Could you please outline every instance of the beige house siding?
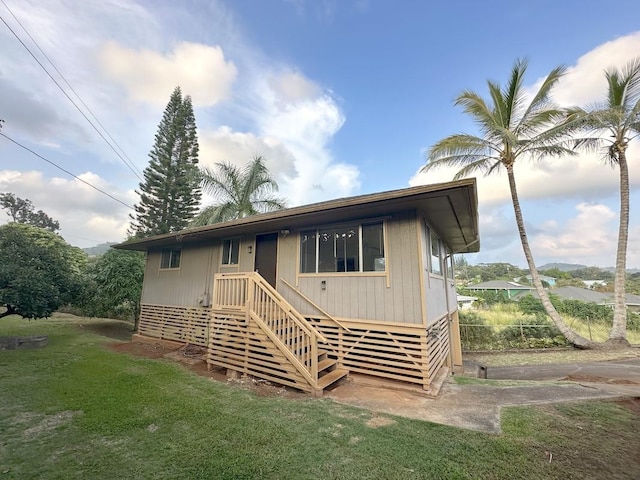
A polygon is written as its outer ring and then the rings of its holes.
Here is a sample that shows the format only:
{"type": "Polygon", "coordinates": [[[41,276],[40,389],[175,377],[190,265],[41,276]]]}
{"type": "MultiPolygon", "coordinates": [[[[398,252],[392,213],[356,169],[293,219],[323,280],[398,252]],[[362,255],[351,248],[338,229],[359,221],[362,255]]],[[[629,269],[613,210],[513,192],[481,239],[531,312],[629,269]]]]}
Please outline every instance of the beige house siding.
{"type": "MultiPolygon", "coordinates": [[[[423,323],[420,291],[417,237],[415,215],[412,211],[388,217],[385,221],[386,263],[388,272],[369,274],[315,274],[299,275],[299,232],[292,232],[288,237],[279,236],[278,255],[279,277],[294,286],[314,303],[336,318],[380,321],[419,324],[423,323]]],[[[293,306],[304,315],[316,315],[320,312],[281,281],[277,288],[293,306]]]]}
{"type": "Polygon", "coordinates": [[[194,307],[199,306],[198,299],[204,294],[210,294],[214,275],[219,261],[219,245],[197,245],[182,249],[179,269],[160,269],[161,250],[150,251],[147,258],[142,296],[141,300],[143,304],[168,305],[194,307]]]}

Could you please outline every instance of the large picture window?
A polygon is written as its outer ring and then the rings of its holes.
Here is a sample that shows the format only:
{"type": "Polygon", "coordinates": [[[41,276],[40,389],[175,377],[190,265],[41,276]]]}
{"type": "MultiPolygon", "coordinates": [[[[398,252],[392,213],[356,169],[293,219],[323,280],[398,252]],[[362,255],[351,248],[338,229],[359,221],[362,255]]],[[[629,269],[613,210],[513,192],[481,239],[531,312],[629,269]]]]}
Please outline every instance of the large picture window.
{"type": "Polygon", "coordinates": [[[161,262],[160,269],[176,269],[180,267],[181,252],[181,248],[166,248],[162,249],[161,256],[161,262]]]}
{"type": "Polygon", "coordinates": [[[301,244],[300,273],[306,273],[371,272],[376,271],[384,272],[386,268],[384,246],[384,231],[382,222],[372,222],[374,223],[354,224],[303,231],[300,238],[301,244]]]}
{"type": "Polygon", "coordinates": [[[222,254],[221,265],[238,265],[239,251],[240,241],[239,237],[234,239],[227,239],[223,240],[222,245],[222,254]]]}

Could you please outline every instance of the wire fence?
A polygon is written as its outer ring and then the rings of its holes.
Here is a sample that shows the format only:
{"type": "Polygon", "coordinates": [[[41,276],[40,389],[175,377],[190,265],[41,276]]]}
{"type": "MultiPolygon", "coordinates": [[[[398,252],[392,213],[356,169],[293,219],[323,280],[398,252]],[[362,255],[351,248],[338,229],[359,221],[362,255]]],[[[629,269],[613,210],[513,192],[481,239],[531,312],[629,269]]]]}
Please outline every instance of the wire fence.
{"type": "MultiPolygon", "coordinates": [[[[532,323],[528,318],[505,325],[496,325],[464,323],[460,323],[460,330],[462,349],[466,351],[544,348],[549,348],[567,346],[568,344],[557,328],[550,322],[538,322],[532,323]]],[[[606,341],[609,335],[611,327],[610,322],[594,321],[587,319],[585,320],[576,320],[568,324],[570,328],[591,341],[600,342],[606,341]]]]}

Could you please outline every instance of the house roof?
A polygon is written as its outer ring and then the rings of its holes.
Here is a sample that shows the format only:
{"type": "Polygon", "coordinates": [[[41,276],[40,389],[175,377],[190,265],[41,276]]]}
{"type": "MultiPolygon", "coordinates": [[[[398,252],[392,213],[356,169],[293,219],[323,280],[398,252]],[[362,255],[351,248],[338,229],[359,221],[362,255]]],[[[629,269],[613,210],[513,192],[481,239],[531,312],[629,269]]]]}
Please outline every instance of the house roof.
{"type": "MultiPolygon", "coordinates": [[[[564,300],[577,300],[589,303],[593,303],[602,304],[606,303],[610,295],[588,289],[572,286],[564,286],[555,288],[549,290],[549,293],[555,295],[564,300]]],[[[527,295],[519,292],[513,299],[518,300],[527,295]]],[[[529,293],[536,298],[540,298],[535,290],[529,293]]]]}
{"type": "Polygon", "coordinates": [[[320,225],[361,219],[387,216],[401,211],[414,209],[425,215],[433,228],[454,253],[467,253],[479,251],[479,238],[476,181],[472,178],[445,183],[426,185],[391,191],[344,198],[295,207],[202,227],[190,228],[176,232],[139,239],[134,239],[112,246],[121,249],[145,251],[150,248],[201,242],[210,239],[256,233],[262,233],[292,229],[310,228],[320,225]]]}
{"type": "Polygon", "coordinates": [[[532,290],[534,287],[519,284],[515,282],[500,280],[494,280],[490,281],[484,282],[466,287],[467,289],[472,290],[532,290]]]}
{"type": "MultiPolygon", "coordinates": [[[[628,306],[632,305],[637,306],[635,305],[640,305],[640,296],[638,295],[628,293],[626,294],[625,295],[625,304],[628,306]]],[[[609,294],[608,298],[605,301],[606,304],[611,304],[615,303],[615,298],[613,295],[609,294]]]]}

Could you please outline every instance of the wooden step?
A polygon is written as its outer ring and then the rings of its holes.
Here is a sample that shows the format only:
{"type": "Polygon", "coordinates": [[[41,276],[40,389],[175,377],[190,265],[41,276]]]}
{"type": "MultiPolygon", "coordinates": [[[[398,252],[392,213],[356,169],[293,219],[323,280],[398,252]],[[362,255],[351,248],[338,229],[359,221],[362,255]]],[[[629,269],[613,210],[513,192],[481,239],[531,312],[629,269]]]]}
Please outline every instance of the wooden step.
{"type": "Polygon", "coordinates": [[[337,363],[337,360],[328,358],[325,359],[318,362],[318,371],[319,373],[324,371],[331,367],[337,363]]]}
{"type": "Polygon", "coordinates": [[[318,389],[322,390],[344,377],[348,374],[348,371],[343,369],[336,369],[323,376],[318,379],[318,389]]]}

